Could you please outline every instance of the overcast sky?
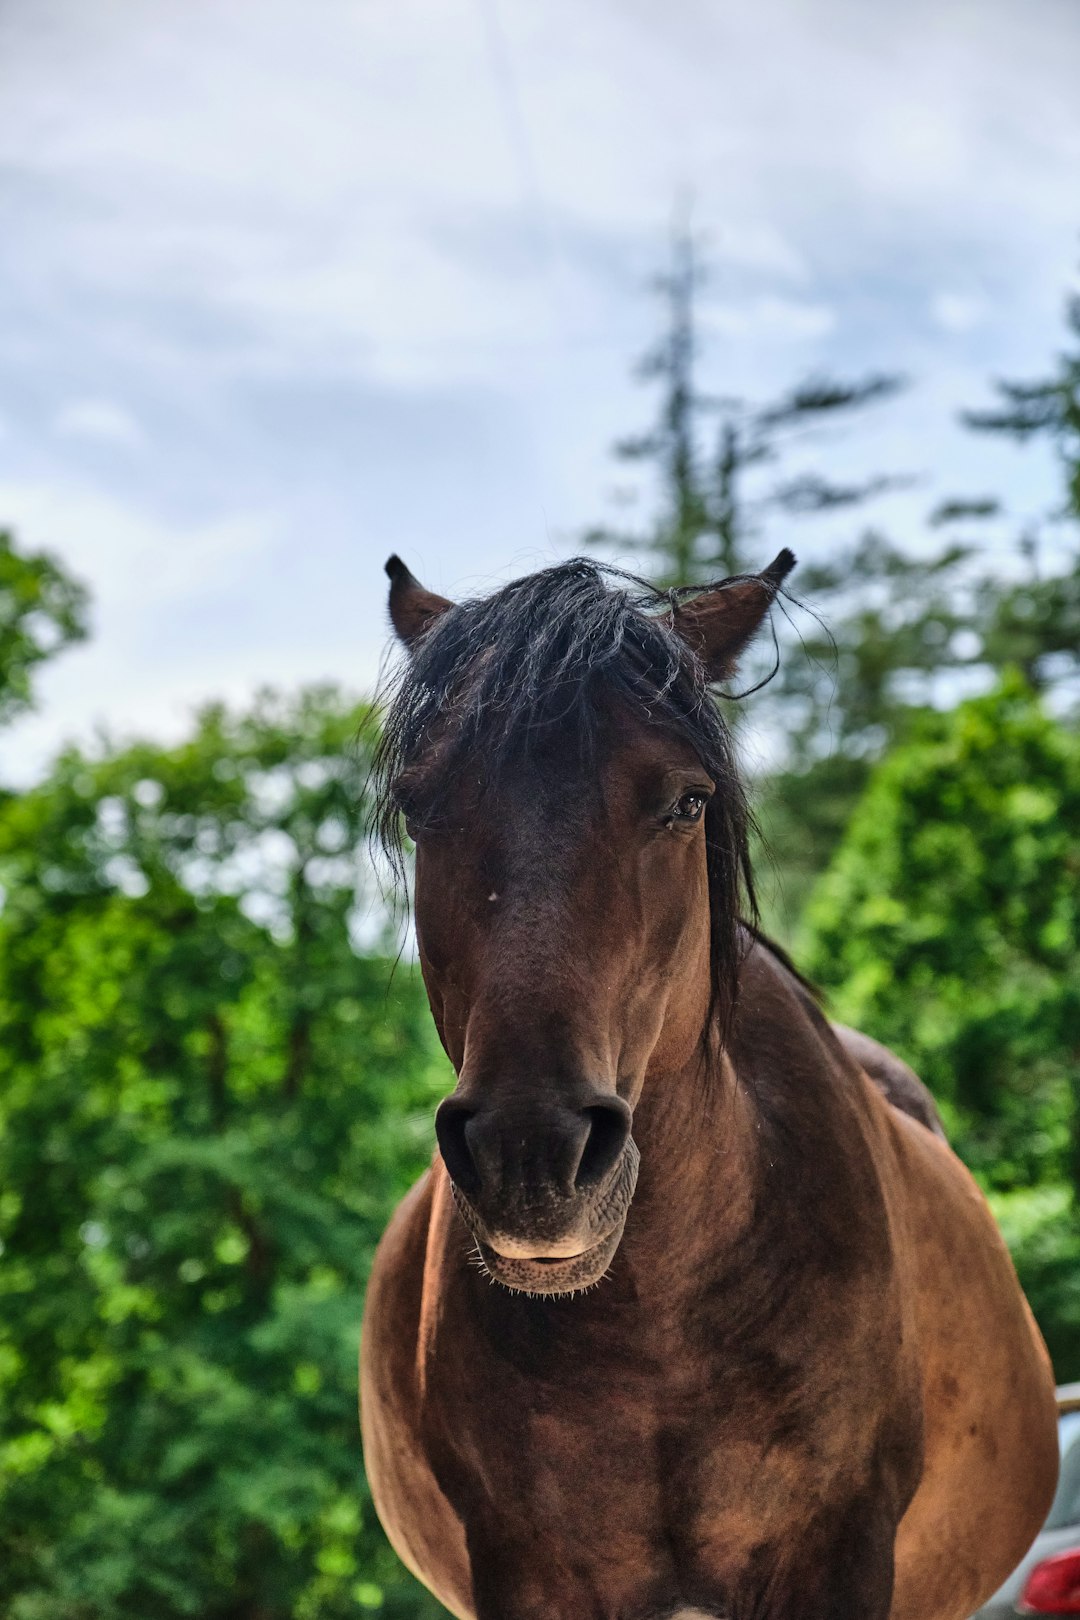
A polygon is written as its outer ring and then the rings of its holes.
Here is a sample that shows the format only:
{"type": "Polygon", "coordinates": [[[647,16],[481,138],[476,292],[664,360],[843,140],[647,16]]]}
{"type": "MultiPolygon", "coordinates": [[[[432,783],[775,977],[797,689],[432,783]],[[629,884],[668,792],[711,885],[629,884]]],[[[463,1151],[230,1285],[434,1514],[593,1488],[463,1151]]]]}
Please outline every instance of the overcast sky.
{"type": "Polygon", "coordinates": [[[917,543],[919,515],[944,492],[1001,489],[1021,512],[1047,497],[1044,464],[954,428],[956,406],[983,401],[989,374],[1038,374],[1059,341],[1062,299],[1080,256],[1080,7],[1075,0],[753,0],[126,0],[0,0],[0,516],[27,545],[53,548],[94,591],[94,639],[46,675],[42,711],[3,740],[0,775],[26,779],[67,738],[109,728],[175,736],[198,699],[312,678],[370,687],[385,639],[383,558],[395,549],[436,589],[472,589],[577,549],[579,528],[613,515],[609,441],[647,421],[650,403],[630,365],[656,329],[645,282],[662,261],[673,210],[688,197],[712,250],[704,383],[763,396],[813,370],[904,369],[918,386],[835,453],[837,469],[905,468],[928,481],[889,507],[894,530],[917,543]]]}

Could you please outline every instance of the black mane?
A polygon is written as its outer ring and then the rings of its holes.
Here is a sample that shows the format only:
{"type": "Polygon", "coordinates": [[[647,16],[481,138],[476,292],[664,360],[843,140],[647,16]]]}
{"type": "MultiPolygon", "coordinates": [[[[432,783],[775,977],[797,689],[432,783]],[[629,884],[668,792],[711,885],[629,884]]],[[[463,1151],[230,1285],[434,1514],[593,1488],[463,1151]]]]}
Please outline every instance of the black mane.
{"type": "Polygon", "coordinates": [[[717,786],[705,813],[715,1011],[724,1018],[733,1003],[739,965],[748,940],[739,919],[757,917],[749,853],[750,813],[736,766],[731,734],[719,710],[702,663],[670,627],[669,612],[679,600],[707,586],[663,593],[624,571],[578,558],[527,576],[490,595],[450,607],[416,642],[384,696],[383,726],[374,761],[375,833],[398,876],[404,874],[401,781],[418,761],[438,721],[439,776],[449,781],[474,751],[482,760],[488,782],[520,762],[524,750],[552,726],[574,741],[586,760],[594,759],[600,728],[613,695],[692,747],[717,786]]]}

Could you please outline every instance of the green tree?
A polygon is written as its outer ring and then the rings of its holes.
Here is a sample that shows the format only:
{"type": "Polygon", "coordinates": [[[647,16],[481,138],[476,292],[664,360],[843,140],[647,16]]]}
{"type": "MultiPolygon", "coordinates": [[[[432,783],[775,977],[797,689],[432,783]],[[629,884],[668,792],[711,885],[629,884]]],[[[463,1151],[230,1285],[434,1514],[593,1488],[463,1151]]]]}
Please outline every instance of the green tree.
{"type": "Polygon", "coordinates": [[[697,306],[708,275],[692,233],[684,230],[673,237],[671,267],[654,282],[666,315],[661,337],[639,364],[639,376],[659,386],[659,407],[654,425],[643,434],[618,441],[613,450],[619,461],[653,468],[659,501],[658,513],[642,533],[603,525],[587,532],[585,541],[624,554],[643,554],[650,577],[662,586],[692,584],[739,573],[761,562],[752,552],[762,525],[772,513],[791,518],[857,505],[896,482],[883,476],[844,486],[808,470],[785,478],[779,471],[797,434],[845,422],[854,413],[897,392],[898,378],[876,374],[851,383],[811,376],[775,400],[760,405],[739,398],[710,396],[699,391],[700,344],[697,306]]]}
{"type": "Polygon", "coordinates": [[[942,500],[929,516],[929,528],[950,538],[922,557],[911,557],[871,532],[855,545],[800,569],[797,585],[804,599],[824,604],[828,622],[801,623],[801,649],[789,646],[770,695],[788,746],[783,766],[764,785],[762,819],[772,847],[783,852],[782,902],[770,908],[781,933],[792,925],[825,858],[834,849],[873,765],[927,705],[954,702],[956,693],[1017,668],[1033,691],[1052,695],[1057,713],[1080,713],[1080,391],[1080,295],[1066,305],[1070,347],[1060,354],[1050,375],[1038,382],[997,384],[998,406],[962,414],[967,427],[1028,443],[1039,440],[1051,448],[1064,476],[1065,495],[1018,519],[993,496],[942,500]]]}
{"type": "Polygon", "coordinates": [[[840,548],[825,561],[800,567],[799,590],[805,602],[828,604],[828,616],[798,615],[798,640],[788,635],[775,680],[757,702],[783,738],[783,755],[760,785],[759,819],[769,847],[780,863],[769,875],[778,887],[767,906],[769,925],[785,936],[791,933],[812,886],[839,841],[875,764],[952,677],[970,666],[973,644],[982,651],[972,632],[974,596],[967,575],[969,548],[954,544],[924,558],[910,556],[877,532],[868,531],[852,546],[840,548]]]}
{"type": "Polygon", "coordinates": [[[1010,439],[1020,445],[1043,444],[1050,450],[1063,480],[1063,497],[1047,503],[1041,510],[1012,518],[994,498],[946,503],[941,514],[946,520],[965,522],[997,523],[996,550],[1018,564],[1010,572],[986,574],[977,582],[974,621],[984,662],[997,669],[1015,664],[1036,690],[1056,689],[1075,707],[1080,701],[1080,418],[1080,293],[1071,293],[1065,302],[1066,347],[1058,354],[1048,375],[1032,382],[998,381],[996,406],[963,412],[961,419],[971,430],[1010,439]]]}
{"type": "Polygon", "coordinates": [[[1068,347],[1059,353],[1049,375],[1031,382],[998,381],[995,386],[997,406],[964,412],[963,419],[972,430],[1004,435],[1024,444],[1040,439],[1049,444],[1059,462],[1064,477],[1066,496],[1064,511],[1073,518],[1080,518],[1080,292],[1071,292],[1066,299],[1065,320],[1068,347]]]}
{"type": "Polygon", "coordinates": [[[32,677],[37,667],[67,645],[82,638],[86,632],[86,592],[46,553],[25,553],[17,549],[11,532],[0,529],[0,725],[6,724],[33,705],[32,677]]]}
{"type": "MultiPolygon", "coordinates": [[[[767,921],[779,934],[788,934],[810,885],[840,834],[873,763],[944,666],[955,661],[960,617],[954,592],[967,552],[950,545],[929,560],[915,560],[875,530],[845,545],[832,542],[828,556],[801,556],[793,603],[773,615],[781,652],[775,671],[771,646],[750,657],[745,684],[768,683],[754,701],[758,730],[778,744],[759,785],[760,823],[769,847],[780,854],[778,883],[764,885],[767,921]]],[[[851,428],[865,409],[894,395],[901,383],[894,375],[872,375],[852,382],[810,377],[765,404],[703,393],[700,388],[699,304],[707,273],[691,235],[675,236],[670,268],[656,283],[665,311],[665,329],[639,370],[659,391],[657,418],[648,432],[615,445],[616,457],[649,470],[659,500],[654,518],[638,531],[606,526],[589,531],[586,540],[616,553],[642,556],[653,579],[667,586],[694,583],[759,567],[773,545],[798,542],[791,529],[800,518],[832,514],[846,524],[872,498],[902,481],[884,474],[840,483],[806,460],[805,441],[825,430],[851,428]]]]}
{"type": "Polygon", "coordinates": [[[367,712],[327,689],[286,701],[267,694],[245,715],[208,708],[190,739],[173,749],[141,745],[95,757],[68,751],[43,785],[0,806],[0,1470],[0,1610],[12,1620],[329,1620],[366,1610],[417,1620],[443,1612],[398,1565],[382,1537],[363,1486],[356,1406],[356,1360],[362,1291],[375,1244],[397,1199],[430,1158],[432,1101],[448,1087],[418,979],[373,945],[365,843],[364,751],[355,740],[367,712]]]}
{"type": "Polygon", "coordinates": [[[1080,1283],[1065,1284],[1063,1257],[1080,1253],[1075,1214],[1068,1213],[1053,1188],[1069,1188],[1074,1212],[1080,1198],[1080,736],[1051,718],[1018,675],[990,694],[943,714],[923,714],[910,737],[879,765],[808,907],[800,959],[829,993],[834,1012],[894,1047],[924,1076],[941,1105],[955,1146],[989,1189],[1003,1195],[1051,1195],[1052,1241],[1036,1221],[1026,1271],[1062,1373],[1079,1374],[1080,1283]]]}

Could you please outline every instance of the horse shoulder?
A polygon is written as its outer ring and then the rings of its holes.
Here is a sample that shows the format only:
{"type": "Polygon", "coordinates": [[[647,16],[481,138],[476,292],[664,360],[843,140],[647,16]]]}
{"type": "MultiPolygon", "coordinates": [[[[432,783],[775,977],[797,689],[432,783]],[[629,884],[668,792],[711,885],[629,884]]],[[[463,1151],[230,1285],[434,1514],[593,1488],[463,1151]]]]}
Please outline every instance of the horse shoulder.
{"type": "MultiPolygon", "coordinates": [[[[902,1338],[901,1364],[916,1371],[924,1451],[917,1484],[898,1525],[895,1550],[896,1585],[889,1620],[963,1620],[1000,1585],[1038,1533],[1052,1498],[1058,1467],[1055,1396],[1051,1364],[996,1223],[977,1184],[918,1105],[918,1080],[896,1057],[862,1035],[832,1028],[802,988],[773,963],[752,953],[748,1003],[770,1014],[777,1029],[779,1006],[770,1003],[769,985],[786,984],[789,1016],[785,1023],[789,1066],[804,1058],[797,1072],[849,1151],[867,1151],[887,1207],[902,1338]],[[804,1057],[811,1027],[838,1063],[813,1075],[804,1057]],[[844,1124],[851,1108],[866,1126],[860,1150],[844,1124]]],[[[780,1106],[803,1109],[803,1087],[783,1086],[780,1106]]],[[[882,1365],[878,1381],[896,1376],[882,1365]]]]}
{"type": "Polygon", "coordinates": [[[1046,1516],[1056,1481],[1058,1461],[1054,1383],[1049,1359],[996,1223],[974,1179],[946,1143],[904,1114],[889,1109],[912,1301],[912,1326],[918,1346],[923,1395],[925,1452],[921,1481],[899,1527],[896,1548],[896,1588],[891,1620],[966,1616],[995,1590],[1027,1549],[1046,1516]]]}
{"type": "Polygon", "coordinates": [[[366,1471],[378,1516],[398,1556],[458,1620],[472,1620],[472,1582],[463,1526],[438,1484],[426,1456],[421,1431],[423,1400],[423,1345],[431,1313],[438,1308],[438,1280],[429,1255],[439,1248],[439,1227],[448,1219],[446,1179],[435,1166],[416,1184],[398,1208],[379,1245],[366,1294],[360,1363],[361,1422],[366,1471]]]}

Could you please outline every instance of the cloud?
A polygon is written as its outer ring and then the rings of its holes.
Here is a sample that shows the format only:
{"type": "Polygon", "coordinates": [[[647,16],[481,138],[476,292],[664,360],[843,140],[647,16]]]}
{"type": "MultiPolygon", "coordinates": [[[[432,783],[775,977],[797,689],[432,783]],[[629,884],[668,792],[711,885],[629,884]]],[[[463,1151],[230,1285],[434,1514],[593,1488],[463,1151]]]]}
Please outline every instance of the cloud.
{"type": "Polygon", "coordinates": [[[278,526],[269,514],[239,513],[192,526],[175,526],[145,511],[84,485],[39,485],[0,481],[0,509],[24,546],[59,551],[73,572],[91,576],[99,615],[127,612],[145,613],[156,603],[174,607],[179,601],[211,593],[236,580],[258,554],[274,544],[278,526]]]}
{"type": "Polygon", "coordinates": [[[821,303],[802,302],[774,295],[766,295],[741,305],[727,304],[705,305],[702,314],[702,328],[707,333],[711,330],[724,335],[748,335],[767,341],[795,343],[824,337],[836,327],[836,312],[821,303]]]}
{"type": "Polygon", "coordinates": [[[988,317],[990,307],[987,300],[978,294],[942,290],[934,294],[930,303],[930,311],[933,320],[945,331],[960,334],[968,332],[983,324],[988,317]]]}
{"type": "Polygon", "coordinates": [[[120,11],[86,11],[69,0],[38,0],[53,26],[30,28],[26,0],[9,8],[5,123],[0,154],[29,187],[24,252],[68,299],[93,286],[124,300],[112,319],[130,329],[132,309],[156,310],[155,343],[185,345],[184,305],[232,325],[236,366],[283,365],[419,383],[492,379],[525,337],[555,345],[594,329],[647,266],[678,191],[692,191],[716,257],[722,292],[777,296],[901,252],[906,275],[959,254],[1000,250],[1002,219],[1013,218],[1009,255],[1035,261],[1039,239],[1071,207],[1080,146],[1068,53],[1060,41],[1080,32],[1074,13],[1047,0],[1038,27],[1018,0],[987,0],[976,19],[966,4],[915,0],[903,15],[842,0],[762,0],[753,8],[686,6],[675,16],[655,5],[508,9],[503,27],[537,187],[525,185],[481,30],[433,0],[402,0],[392,13],[329,3],[315,21],[298,0],[265,0],[257,23],[244,0],[163,9],[156,0],[132,0],[120,11]],[[513,262],[469,252],[470,234],[490,245],[496,221],[517,246],[513,262]],[[589,248],[600,237],[619,252],[602,267],[589,248]]]}
{"type": "Polygon", "coordinates": [[[178,624],[196,623],[222,591],[240,588],[250,571],[271,552],[279,537],[273,517],[248,512],[189,527],[170,525],[144,511],[81,485],[49,487],[0,481],[0,508],[24,547],[59,552],[72,573],[92,582],[92,640],[63,656],[44,673],[45,713],[24,722],[0,742],[4,781],[32,778],[66,735],[88,735],[104,723],[124,734],[139,730],[176,735],[192,706],[221,690],[250,693],[258,680],[243,678],[245,651],[221,631],[213,614],[204,646],[176,634],[178,624]]]}
{"type": "Polygon", "coordinates": [[[123,448],[135,448],[143,442],[143,431],[131,413],[119,405],[106,399],[88,398],[73,401],[61,407],[56,416],[54,424],[55,432],[62,437],[79,438],[123,448]]]}
{"type": "Polygon", "coordinates": [[[767,399],[811,366],[836,374],[896,368],[933,379],[840,448],[843,477],[887,465],[944,471],[965,486],[1025,480],[1020,461],[961,440],[953,412],[977,399],[982,376],[1031,373],[1057,341],[1060,299],[1075,257],[1080,133],[1074,66],[1080,19],[1074,0],[911,0],[903,9],[850,0],[759,0],[752,6],[642,0],[499,7],[505,49],[497,65],[475,10],[420,0],[379,7],[348,0],[196,0],[89,7],[78,0],[9,0],[0,10],[0,146],[11,252],[0,259],[0,411],[9,421],[0,517],[65,554],[99,598],[96,650],[72,655],[48,689],[55,731],[176,694],[336,668],[369,676],[383,635],[379,563],[398,549],[447,589],[575,547],[581,528],[606,516],[610,440],[648,420],[653,402],[629,378],[661,315],[648,293],[679,198],[707,236],[714,269],[702,312],[702,390],[767,399]]]}

